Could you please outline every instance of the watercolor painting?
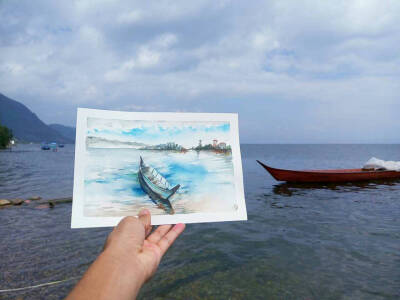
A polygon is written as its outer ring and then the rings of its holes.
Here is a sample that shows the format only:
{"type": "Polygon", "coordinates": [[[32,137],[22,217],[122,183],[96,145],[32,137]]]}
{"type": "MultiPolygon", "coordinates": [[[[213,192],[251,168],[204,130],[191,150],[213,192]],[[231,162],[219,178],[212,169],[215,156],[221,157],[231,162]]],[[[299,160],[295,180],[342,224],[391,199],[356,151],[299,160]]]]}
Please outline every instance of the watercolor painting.
{"type": "Polygon", "coordinates": [[[76,155],[82,159],[82,193],[76,197],[82,199],[82,218],[116,218],[136,214],[143,208],[150,210],[153,216],[167,216],[174,217],[182,215],[198,216],[204,214],[214,215],[223,214],[225,218],[229,218],[229,214],[243,216],[244,197],[237,193],[242,189],[242,178],[238,180],[233,151],[233,144],[238,148],[237,128],[232,129],[232,120],[197,120],[185,114],[174,114],[174,119],[162,118],[148,119],[152,116],[147,113],[147,118],[136,119],[139,113],[135,113],[135,119],[87,116],[84,121],[84,131],[82,135],[83,147],[82,155],[76,155]],[[184,116],[179,121],[177,115],[184,116]]]}

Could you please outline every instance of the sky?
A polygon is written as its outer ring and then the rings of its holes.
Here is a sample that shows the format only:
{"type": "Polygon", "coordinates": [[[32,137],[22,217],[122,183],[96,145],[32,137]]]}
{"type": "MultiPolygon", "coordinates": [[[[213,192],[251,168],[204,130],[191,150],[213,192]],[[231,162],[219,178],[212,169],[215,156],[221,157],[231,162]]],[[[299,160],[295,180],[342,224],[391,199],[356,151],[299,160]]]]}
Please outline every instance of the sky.
{"type": "Polygon", "coordinates": [[[400,143],[400,129],[400,0],[295,1],[216,1],[132,1],[87,0],[73,1],[25,1],[0,0],[0,93],[25,104],[46,123],[75,124],[77,107],[131,111],[226,112],[239,112],[240,138],[242,143],[400,143]]]}
{"type": "Polygon", "coordinates": [[[88,118],[87,127],[87,136],[91,136],[103,138],[113,141],[132,142],[143,143],[151,146],[173,142],[186,148],[196,147],[199,143],[199,139],[202,141],[202,145],[213,144],[214,138],[218,143],[223,142],[231,146],[231,134],[229,122],[208,122],[204,121],[188,122],[160,121],[145,121],[119,120],[95,118],[88,118]]]}

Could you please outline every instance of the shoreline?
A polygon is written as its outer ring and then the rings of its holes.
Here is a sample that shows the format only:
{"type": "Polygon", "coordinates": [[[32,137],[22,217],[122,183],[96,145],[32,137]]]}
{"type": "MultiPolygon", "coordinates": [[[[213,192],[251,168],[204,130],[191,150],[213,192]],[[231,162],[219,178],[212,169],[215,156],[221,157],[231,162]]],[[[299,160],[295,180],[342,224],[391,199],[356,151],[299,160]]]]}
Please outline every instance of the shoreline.
{"type": "Polygon", "coordinates": [[[26,199],[22,198],[15,198],[11,199],[1,198],[0,201],[0,210],[4,208],[8,208],[18,206],[25,206],[30,205],[39,204],[39,206],[48,205],[48,207],[53,208],[56,204],[67,203],[72,203],[72,197],[67,197],[51,199],[43,199],[39,196],[34,196],[26,199]]]}

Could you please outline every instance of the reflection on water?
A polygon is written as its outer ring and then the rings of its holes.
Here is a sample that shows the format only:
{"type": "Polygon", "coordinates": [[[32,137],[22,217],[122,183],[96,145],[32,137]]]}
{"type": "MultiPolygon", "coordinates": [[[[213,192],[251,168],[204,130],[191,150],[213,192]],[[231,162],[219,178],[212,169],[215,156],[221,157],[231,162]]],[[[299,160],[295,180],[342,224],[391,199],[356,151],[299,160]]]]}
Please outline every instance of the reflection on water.
{"type": "MultiPolygon", "coordinates": [[[[140,299],[400,299],[400,255],[399,251],[400,229],[400,182],[375,182],[330,186],[314,186],[302,187],[278,183],[256,163],[256,158],[282,168],[322,169],[358,167],[373,156],[389,160],[400,160],[400,145],[242,145],[242,152],[248,221],[198,224],[188,224],[187,229],[165,256],[157,273],[141,292],[140,299]]],[[[71,204],[56,204],[53,209],[35,209],[35,204],[0,210],[1,225],[0,236],[0,289],[22,287],[81,275],[101,250],[110,228],[70,229],[71,204]]],[[[0,154],[1,197],[14,197],[28,195],[34,190],[44,196],[48,193],[70,196],[72,192],[72,176],[73,154],[32,152],[0,154]],[[13,179],[7,178],[7,171],[13,179]]],[[[0,293],[0,299],[62,299],[77,281],[73,280],[62,284],[12,293],[0,293]]]]}
{"type": "Polygon", "coordinates": [[[338,192],[345,192],[357,193],[357,191],[361,191],[367,189],[376,189],[380,186],[397,186],[400,182],[397,178],[396,180],[378,180],[368,181],[354,182],[334,184],[335,183],[280,183],[273,186],[273,192],[278,195],[287,196],[291,196],[297,193],[303,193],[308,190],[312,190],[321,189],[330,190],[338,192]]]}

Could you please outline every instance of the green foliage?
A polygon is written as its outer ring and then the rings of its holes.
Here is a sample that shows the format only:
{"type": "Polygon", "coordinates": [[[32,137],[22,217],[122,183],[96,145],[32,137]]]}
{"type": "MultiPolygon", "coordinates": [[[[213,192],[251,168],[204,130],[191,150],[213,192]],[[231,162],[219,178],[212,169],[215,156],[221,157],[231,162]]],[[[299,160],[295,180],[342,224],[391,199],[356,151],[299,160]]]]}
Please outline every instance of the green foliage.
{"type": "Polygon", "coordinates": [[[212,150],[215,148],[210,144],[206,144],[208,145],[200,146],[198,146],[194,149],[199,150],[212,150]]]}
{"type": "Polygon", "coordinates": [[[9,128],[0,125],[0,149],[2,149],[6,148],[9,144],[12,138],[13,138],[12,132],[9,128]]]}

